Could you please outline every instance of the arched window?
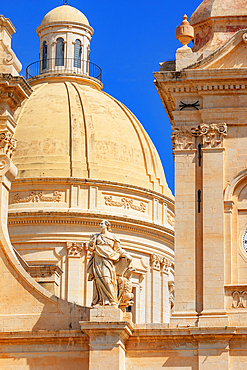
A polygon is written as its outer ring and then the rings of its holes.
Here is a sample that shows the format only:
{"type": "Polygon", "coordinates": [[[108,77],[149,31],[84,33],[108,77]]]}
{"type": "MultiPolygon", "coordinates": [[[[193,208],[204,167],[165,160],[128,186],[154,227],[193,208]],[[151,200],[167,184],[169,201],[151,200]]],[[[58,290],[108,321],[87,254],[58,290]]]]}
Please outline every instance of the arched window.
{"type": "Polygon", "coordinates": [[[47,68],[47,45],[46,41],[43,42],[42,57],[42,70],[47,68]]]}
{"type": "Polygon", "coordinates": [[[74,49],[74,67],[81,68],[81,62],[82,48],[81,43],[79,39],[78,38],[75,42],[74,49]]]}
{"type": "Polygon", "coordinates": [[[64,64],[64,42],[63,38],[58,38],[56,44],[56,56],[55,65],[58,66],[63,66],[64,64]]]}

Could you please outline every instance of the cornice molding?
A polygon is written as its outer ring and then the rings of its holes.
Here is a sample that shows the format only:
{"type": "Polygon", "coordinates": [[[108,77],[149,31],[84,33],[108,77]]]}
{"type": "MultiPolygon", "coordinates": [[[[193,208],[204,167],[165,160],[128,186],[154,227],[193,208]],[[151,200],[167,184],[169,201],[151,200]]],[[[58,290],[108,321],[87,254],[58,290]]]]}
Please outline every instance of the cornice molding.
{"type": "Polygon", "coordinates": [[[32,185],[37,184],[41,185],[42,184],[51,184],[49,183],[56,184],[82,185],[95,186],[101,186],[107,188],[112,188],[120,190],[128,191],[129,190],[134,192],[132,193],[141,194],[147,197],[149,196],[154,197],[168,204],[173,211],[175,206],[174,198],[170,198],[167,196],[153,190],[127,184],[107,181],[94,179],[76,178],[16,178],[12,185],[12,192],[18,192],[17,186],[20,185],[23,187],[23,184],[32,185]]]}
{"type": "Polygon", "coordinates": [[[173,247],[174,239],[174,232],[173,230],[160,225],[147,222],[126,217],[116,216],[113,217],[108,214],[107,215],[101,212],[100,214],[69,212],[56,212],[42,212],[42,214],[34,212],[9,212],[8,225],[9,227],[17,225],[53,224],[68,225],[80,225],[85,226],[98,227],[100,219],[108,219],[111,223],[113,229],[118,230],[123,230],[140,234],[150,235],[156,239],[165,240],[171,248],[173,247]]]}

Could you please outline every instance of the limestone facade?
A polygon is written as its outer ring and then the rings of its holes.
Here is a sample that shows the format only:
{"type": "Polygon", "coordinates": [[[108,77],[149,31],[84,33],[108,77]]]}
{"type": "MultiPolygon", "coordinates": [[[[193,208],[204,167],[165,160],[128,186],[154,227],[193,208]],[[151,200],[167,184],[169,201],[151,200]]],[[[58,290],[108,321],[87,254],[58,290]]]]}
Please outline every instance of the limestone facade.
{"type": "MultiPolygon", "coordinates": [[[[108,370],[110,362],[111,370],[157,370],[165,368],[172,370],[245,370],[247,365],[246,317],[247,311],[246,250],[247,230],[246,112],[247,108],[246,89],[246,29],[241,29],[229,34],[217,49],[215,25],[210,43],[197,44],[193,51],[186,47],[177,51],[175,63],[162,63],[160,72],[155,72],[155,85],[168,114],[173,128],[172,139],[175,163],[175,213],[171,195],[165,181],[158,156],[142,127],[128,110],[110,97],[105,98],[101,89],[101,85],[88,75],[72,76],[35,76],[30,83],[34,93],[26,81],[12,72],[0,75],[0,82],[6,93],[0,100],[2,129],[0,169],[1,173],[0,273],[0,341],[1,345],[0,366],[3,370],[62,369],[108,370]],[[135,304],[131,313],[109,306],[90,308],[92,288],[86,277],[89,235],[96,232],[101,218],[109,219],[125,250],[132,255],[135,270],[132,280],[135,304]],[[107,170],[107,158],[91,157],[100,142],[94,139],[101,129],[97,123],[97,104],[90,107],[85,97],[88,93],[98,99],[106,99],[121,127],[121,119],[133,129],[129,145],[144,153],[140,163],[130,154],[128,163],[120,155],[111,129],[103,129],[111,139],[110,151],[114,146],[115,160],[108,158],[111,170],[107,170]],[[26,141],[27,131],[25,124],[34,107],[42,102],[41,91],[61,90],[67,87],[65,99],[75,94],[74,116],[68,114],[66,106],[61,121],[64,147],[55,152],[57,131],[50,120],[45,119],[45,109],[38,110],[42,120],[32,120],[30,141],[26,141]],[[52,148],[47,146],[38,132],[41,122],[48,122],[48,136],[51,140],[52,148]],[[71,118],[76,115],[76,122],[84,121],[84,129],[90,136],[78,132],[78,125],[71,118]],[[175,217],[175,289],[174,282],[173,237],[174,213],[175,217]],[[18,174],[11,158],[16,145],[16,153],[13,160],[20,169],[18,174]],[[39,168],[37,159],[42,151],[43,157],[39,168]],[[13,137],[17,120],[18,124],[16,132],[17,144],[13,137]],[[78,157],[78,147],[84,148],[78,157]],[[129,164],[135,163],[134,172],[129,164]],[[121,167],[127,176],[121,175],[121,167]]],[[[199,22],[214,22],[215,13],[203,15],[205,10],[221,9],[221,21],[231,23],[232,17],[239,22],[245,19],[243,0],[232,3],[234,14],[225,13],[222,4],[229,7],[230,0],[214,1],[204,0],[199,10],[199,22]]],[[[109,114],[101,112],[101,127],[107,127],[105,122],[110,122],[109,114]]],[[[7,28],[10,22],[3,18],[7,28]]]]}
{"type": "Polygon", "coordinates": [[[161,162],[156,149],[139,121],[123,104],[102,91],[102,83],[90,71],[85,69],[84,61],[89,62],[90,41],[93,31],[85,15],[67,4],[54,9],[45,16],[37,30],[40,40],[40,61],[28,68],[30,75],[28,82],[33,90],[32,95],[16,111],[14,117],[17,123],[15,137],[18,143],[13,161],[19,170],[10,193],[8,222],[11,242],[21,263],[34,279],[51,292],[61,298],[90,308],[93,292],[93,282],[88,280],[86,267],[90,256],[88,245],[91,234],[98,232],[101,218],[111,221],[113,231],[121,241],[121,245],[132,256],[134,272],[131,279],[135,298],[132,310],[134,323],[169,322],[173,301],[171,287],[174,281],[174,203],[172,194],[167,185],[161,162]],[[80,40],[81,52],[75,56],[76,40],[80,40]],[[57,39],[63,39],[63,50],[58,48],[57,39]],[[72,70],[68,66],[67,61],[72,62],[72,70]],[[61,54],[58,58],[57,47],[61,54]],[[42,49],[45,45],[46,54],[42,49]]]}

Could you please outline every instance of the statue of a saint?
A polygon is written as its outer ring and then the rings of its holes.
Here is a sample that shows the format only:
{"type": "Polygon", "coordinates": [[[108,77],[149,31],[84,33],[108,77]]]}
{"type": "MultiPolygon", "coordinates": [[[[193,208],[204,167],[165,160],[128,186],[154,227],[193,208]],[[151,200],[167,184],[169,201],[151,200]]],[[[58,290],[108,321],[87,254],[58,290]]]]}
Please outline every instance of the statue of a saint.
{"type": "Polygon", "coordinates": [[[129,279],[134,270],[130,265],[132,260],[131,256],[124,250],[120,247],[120,241],[111,231],[111,223],[105,219],[100,222],[101,232],[96,234],[91,235],[88,247],[92,254],[89,261],[87,270],[89,274],[88,279],[94,283],[94,288],[92,306],[100,305],[102,306],[109,305],[118,307],[119,306],[125,306],[133,304],[131,300],[133,297],[131,284],[129,279]]]}

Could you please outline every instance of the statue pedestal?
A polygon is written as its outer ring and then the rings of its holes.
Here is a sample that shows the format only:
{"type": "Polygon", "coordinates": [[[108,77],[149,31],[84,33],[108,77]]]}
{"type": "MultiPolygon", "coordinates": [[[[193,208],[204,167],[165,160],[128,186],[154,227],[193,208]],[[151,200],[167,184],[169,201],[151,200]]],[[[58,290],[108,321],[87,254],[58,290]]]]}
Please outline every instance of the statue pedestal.
{"type": "Polygon", "coordinates": [[[132,334],[133,330],[133,324],[131,320],[131,315],[124,313],[121,309],[109,306],[98,306],[100,307],[90,309],[90,321],[84,322],[80,322],[81,330],[87,334],[89,338],[89,366],[90,370],[109,370],[109,364],[111,369],[112,370],[125,370],[125,343],[132,334]],[[109,357],[110,359],[110,365],[109,362],[109,357]]]}
{"type": "Polygon", "coordinates": [[[109,306],[100,306],[98,307],[92,308],[90,311],[90,322],[114,322],[125,321],[124,318],[124,314],[122,310],[115,307],[109,306]]]}

